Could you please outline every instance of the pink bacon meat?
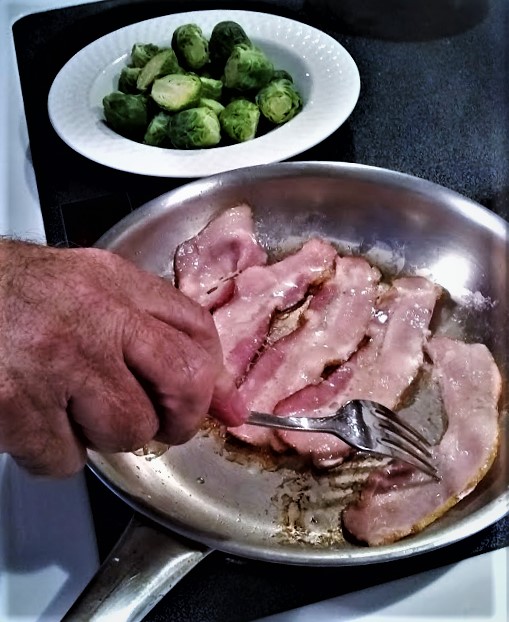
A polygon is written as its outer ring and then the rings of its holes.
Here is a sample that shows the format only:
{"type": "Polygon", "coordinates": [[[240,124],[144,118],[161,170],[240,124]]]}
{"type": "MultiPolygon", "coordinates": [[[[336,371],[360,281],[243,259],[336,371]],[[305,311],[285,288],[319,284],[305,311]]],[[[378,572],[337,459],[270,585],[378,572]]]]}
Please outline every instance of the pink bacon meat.
{"type": "Polygon", "coordinates": [[[254,224],[251,209],[248,205],[240,205],[225,211],[215,218],[198,234],[178,247],[174,259],[174,269],[178,288],[185,294],[209,310],[216,308],[228,300],[233,293],[234,287],[232,277],[250,266],[264,265],[267,260],[267,255],[254,236],[254,224]]]}
{"type": "MultiPolygon", "coordinates": [[[[429,332],[429,325],[436,302],[442,290],[431,282],[421,277],[407,277],[394,280],[390,288],[382,294],[368,331],[370,339],[348,362],[338,368],[330,377],[319,384],[306,387],[278,404],[275,410],[276,414],[284,416],[295,415],[326,416],[351,399],[370,399],[393,409],[398,405],[403,395],[415,378],[423,362],[423,348],[429,332]]],[[[327,468],[340,464],[352,451],[350,447],[332,435],[289,431],[276,431],[277,435],[299,453],[310,458],[316,467],[327,468]]]]}
{"type": "MultiPolygon", "coordinates": [[[[271,347],[265,350],[249,372],[240,390],[250,409],[271,413],[278,402],[306,386],[320,381],[322,373],[327,366],[342,363],[350,357],[364,337],[371,318],[377,294],[380,272],[362,258],[337,256],[333,274],[312,297],[308,307],[302,316],[300,326],[290,334],[280,339],[271,347]]],[[[250,444],[258,446],[270,446],[277,450],[286,448],[273,430],[255,426],[245,425],[229,430],[233,435],[250,444]]]]}
{"type": "Polygon", "coordinates": [[[332,245],[319,239],[312,239],[305,243],[300,250],[280,261],[268,266],[254,266],[246,269],[234,279],[235,290],[230,301],[214,312],[213,316],[222,346],[225,366],[238,382],[243,378],[253,358],[265,342],[272,318],[275,312],[290,308],[302,300],[311,286],[325,279],[332,269],[335,257],[337,253],[332,245]]]}
{"type": "Polygon", "coordinates": [[[447,429],[440,442],[433,450],[434,460],[441,478],[439,482],[410,468],[406,469],[396,463],[387,470],[375,472],[370,476],[358,502],[348,507],[343,514],[343,521],[347,530],[358,539],[372,545],[388,544],[412,533],[418,532],[441,516],[461,499],[471,492],[488,471],[494,460],[498,449],[499,427],[498,402],[501,390],[501,376],[492,355],[484,344],[468,344],[444,337],[433,337],[426,349],[433,362],[433,375],[439,386],[448,420],[447,429]]]}

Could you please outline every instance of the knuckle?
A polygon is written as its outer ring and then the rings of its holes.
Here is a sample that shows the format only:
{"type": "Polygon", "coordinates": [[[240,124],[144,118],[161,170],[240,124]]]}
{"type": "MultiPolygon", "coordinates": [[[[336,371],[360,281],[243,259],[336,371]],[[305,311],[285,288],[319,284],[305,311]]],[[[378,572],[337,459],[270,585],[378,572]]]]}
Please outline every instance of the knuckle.
{"type": "Polygon", "coordinates": [[[194,437],[199,430],[204,416],[200,415],[191,415],[187,414],[184,418],[175,413],[172,416],[166,417],[161,423],[160,429],[155,437],[156,440],[166,443],[172,446],[184,444],[194,437]]]}
{"type": "Polygon", "coordinates": [[[76,474],[82,470],[86,462],[86,454],[83,448],[72,444],[67,444],[60,441],[60,439],[48,439],[46,438],[34,443],[29,447],[25,448],[21,454],[13,454],[13,458],[20,466],[33,475],[60,478],[67,478],[76,474]]]}
{"type": "Polygon", "coordinates": [[[80,254],[84,256],[93,261],[101,263],[107,266],[113,267],[118,265],[121,259],[119,256],[109,250],[96,248],[85,248],[81,249],[76,249],[76,253],[80,254]]]}
{"type": "Polygon", "coordinates": [[[123,440],[120,450],[124,452],[132,452],[138,450],[151,441],[154,437],[158,429],[155,429],[150,431],[146,430],[137,429],[130,432],[132,433],[125,434],[123,440]]]}
{"type": "Polygon", "coordinates": [[[210,358],[206,356],[198,356],[187,363],[183,370],[185,379],[184,384],[179,388],[182,392],[182,401],[186,404],[200,405],[206,413],[212,397],[216,375],[214,371],[214,366],[210,358]]]}
{"type": "Polygon", "coordinates": [[[141,448],[153,439],[158,429],[158,423],[157,419],[153,413],[149,413],[145,410],[135,409],[124,410],[122,417],[116,419],[115,429],[111,436],[111,440],[114,450],[126,451],[127,452],[135,451],[141,448]]]}

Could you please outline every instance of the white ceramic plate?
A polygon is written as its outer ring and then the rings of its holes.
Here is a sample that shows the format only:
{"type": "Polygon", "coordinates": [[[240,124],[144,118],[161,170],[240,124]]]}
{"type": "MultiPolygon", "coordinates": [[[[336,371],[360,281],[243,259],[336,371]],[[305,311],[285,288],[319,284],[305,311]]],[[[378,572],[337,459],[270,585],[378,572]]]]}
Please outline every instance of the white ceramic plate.
{"type": "Polygon", "coordinates": [[[358,99],[360,88],[359,71],[349,53],[335,40],[321,31],[296,21],[274,15],[245,11],[210,10],[175,14],[147,20],[120,29],[102,37],[87,46],[70,59],[57,75],[50,90],[48,101],[49,116],[56,133],[72,148],[84,156],[101,164],[128,172],[161,177],[200,177],[241,167],[280,161],[300,153],[324,140],[348,118],[358,99]],[[208,38],[215,24],[226,19],[236,21],[242,26],[254,44],[262,48],[277,68],[289,70],[304,100],[303,110],[292,120],[266,134],[247,142],[230,146],[196,150],[165,149],[140,144],[120,136],[105,125],[102,109],[102,98],[115,89],[120,71],[128,62],[132,45],[137,42],[169,45],[174,28],[185,23],[197,23],[208,38]]]}

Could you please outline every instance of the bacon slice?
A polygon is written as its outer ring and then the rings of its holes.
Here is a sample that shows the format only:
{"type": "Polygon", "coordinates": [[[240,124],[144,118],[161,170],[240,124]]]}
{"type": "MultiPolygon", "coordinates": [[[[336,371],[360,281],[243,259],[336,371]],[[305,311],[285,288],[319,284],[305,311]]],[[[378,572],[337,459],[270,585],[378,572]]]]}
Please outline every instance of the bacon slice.
{"type": "Polygon", "coordinates": [[[438,482],[411,468],[402,468],[402,463],[393,465],[387,472],[376,471],[370,476],[358,502],[348,507],[342,515],[345,528],[358,539],[372,545],[388,544],[423,529],[471,492],[491,467],[498,448],[499,424],[498,402],[501,390],[501,376],[492,355],[484,344],[468,344],[443,337],[433,337],[426,348],[433,362],[433,377],[438,383],[448,420],[447,430],[433,452],[434,460],[441,478],[438,482]]]}
{"type": "Polygon", "coordinates": [[[254,225],[251,208],[247,205],[240,205],[225,211],[214,219],[198,234],[178,247],[174,259],[174,271],[178,288],[185,294],[208,309],[216,308],[228,300],[233,293],[234,287],[232,277],[247,267],[266,264],[267,255],[256,239],[254,233],[254,225]]]}
{"type": "MultiPolygon", "coordinates": [[[[415,378],[423,361],[423,347],[429,332],[429,325],[437,299],[441,293],[441,289],[428,280],[420,277],[408,277],[395,280],[390,288],[383,293],[377,305],[376,313],[369,326],[368,332],[370,339],[349,361],[340,367],[326,380],[315,386],[308,386],[278,404],[274,412],[280,415],[291,415],[326,416],[351,399],[371,399],[394,410],[415,378]]],[[[317,467],[326,468],[339,464],[351,451],[351,447],[329,434],[286,431],[276,431],[277,435],[299,453],[310,458],[317,467]]]]}
{"type": "Polygon", "coordinates": [[[295,305],[302,300],[311,286],[325,279],[332,269],[337,252],[330,243],[317,239],[312,239],[305,243],[300,250],[280,261],[268,266],[255,266],[247,268],[234,279],[235,291],[230,301],[214,312],[213,316],[222,346],[225,366],[237,381],[241,380],[253,358],[265,341],[273,314],[277,311],[282,311],[295,305]]]}
{"type": "MultiPolygon", "coordinates": [[[[265,350],[249,372],[240,390],[250,410],[272,413],[278,402],[306,386],[317,383],[326,367],[333,364],[340,364],[349,358],[364,337],[373,312],[381,273],[362,258],[337,256],[334,273],[311,298],[309,305],[300,318],[300,326],[265,350]]],[[[283,448],[273,430],[249,425],[229,429],[233,435],[250,444],[260,446],[271,446],[276,449],[283,448]]]]}

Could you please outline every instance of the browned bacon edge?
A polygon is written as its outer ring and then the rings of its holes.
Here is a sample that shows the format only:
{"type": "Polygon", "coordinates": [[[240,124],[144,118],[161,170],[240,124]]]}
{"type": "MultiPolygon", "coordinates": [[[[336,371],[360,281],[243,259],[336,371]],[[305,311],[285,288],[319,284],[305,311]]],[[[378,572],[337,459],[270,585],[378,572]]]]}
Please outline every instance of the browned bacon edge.
{"type": "MultiPolygon", "coordinates": [[[[392,409],[396,408],[418,372],[423,360],[423,347],[429,331],[429,325],[437,299],[441,293],[441,289],[423,277],[404,277],[395,280],[389,290],[384,286],[373,317],[368,327],[369,337],[350,359],[319,384],[308,386],[282,401],[276,406],[275,413],[282,415],[326,416],[351,399],[372,399],[392,409]]],[[[338,465],[352,450],[342,441],[328,434],[288,431],[277,431],[276,435],[302,455],[307,455],[317,468],[328,468],[338,465]]]]}
{"type": "Polygon", "coordinates": [[[501,391],[500,373],[490,351],[482,344],[469,344],[444,337],[433,337],[427,348],[433,363],[433,373],[439,385],[448,419],[448,426],[439,444],[434,447],[433,455],[441,480],[436,481],[421,473],[397,463],[390,464],[388,469],[376,471],[371,474],[358,500],[343,512],[343,525],[355,538],[372,546],[392,543],[408,535],[417,533],[436,520],[472,491],[487,473],[497,455],[499,439],[499,420],[498,402],[501,391]]]}
{"type": "MultiPolygon", "coordinates": [[[[240,391],[251,410],[272,413],[279,402],[305,387],[319,382],[325,369],[332,365],[338,365],[348,359],[363,339],[372,315],[381,274],[361,257],[343,257],[336,256],[334,270],[310,298],[309,305],[300,318],[300,322],[294,331],[283,337],[262,353],[248,373],[240,391]]],[[[250,444],[259,446],[264,444],[278,450],[285,448],[274,431],[246,425],[240,430],[231,429],[232,434],[250,444]]]]}

